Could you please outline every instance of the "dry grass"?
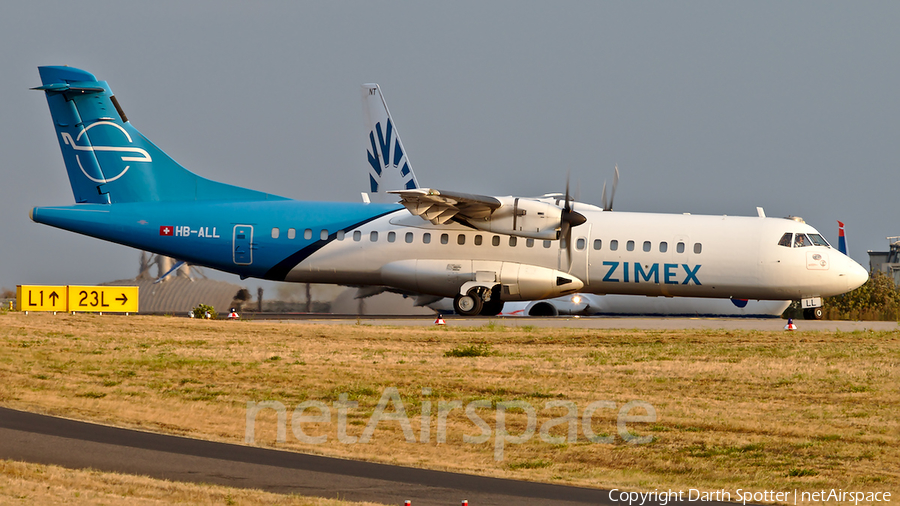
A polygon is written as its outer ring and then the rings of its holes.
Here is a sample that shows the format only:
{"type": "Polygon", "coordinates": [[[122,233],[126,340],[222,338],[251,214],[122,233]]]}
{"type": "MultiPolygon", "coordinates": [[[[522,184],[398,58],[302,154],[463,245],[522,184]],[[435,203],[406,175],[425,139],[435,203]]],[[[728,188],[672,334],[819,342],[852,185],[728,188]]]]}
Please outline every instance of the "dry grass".
{"type": "MultiPolygon", "coordinates": [[[[332,424],[307,424],[307,434],[329,436],[324,444],[301,444],[288,425],[286,443],[276,443],[275,412],[265,409],[256,420],[256,444],[336,456],[524,479],[635,490],[674,489],[815,490],[824,489],[900,491],[900,340],[900,333],[596,330],[509,328],[493,325],[477,328],[399,328],[291,323],[204,321],[158,317],[58,316],[10,313],[0,317],[0,405],[125,426],[231,442],[244,442],[247,401],[277,400],[291,410],[303,401],[316,400],[332,406],[343,392],[360,407],[348,410],[349,435],[360,436],[385,387],[397,387],[417,438],[424,401],[432,402],[430,443],[406,443],[398,422],[383,421],[368,444],[345,444],[337,441],[336,409],[332,408],[332,424]],[[564,408],[542,409],[548,400],[574,401],[580,416],[591,401],[613,401],[617,410],[599,409],[593,419],[594,432],[615,437],[612,444],[589,443],[579,429],[577,443],[548,444],[536,435],[523,445],[505,445],[503,461],[494,461],[494,437],[482,444],[463,443],[463,435],[479,435],[479,429],[458,409],[448,416],[446,444],[435,443],[436,414],[439,401],[527,401],[538,409],[538,426],[564,413],[564,408]],[[630,424],[636,434],[654,436],[652,444],[626,444],[616,431],[616,411],[632,399],[648,402],[657,409],[657,422],[630,424]],[[488,351],[480,357],[457,357],[449,351],[470,346],[488,351]]],[[[525,415],[507,414],[508,431],[515,436],[524,430],[525,415]]],[[[478,412],[494,428],[493,408],[478,412]]],[[[565,424],[550,433],[564,436],[565,424]]]]}
{"type": "Polygon", "coordinates": [[[127,506],[173,504],[212,505],[273,505],[328,506],[373,505],[375,503],[356,503],[318,498],[290,496],[245,489],[239,489],[213,485],[200,485],[89,470],[73,470],[55,466],[0,460],[0,504],[51,504],[122,505],[127,506]]]}

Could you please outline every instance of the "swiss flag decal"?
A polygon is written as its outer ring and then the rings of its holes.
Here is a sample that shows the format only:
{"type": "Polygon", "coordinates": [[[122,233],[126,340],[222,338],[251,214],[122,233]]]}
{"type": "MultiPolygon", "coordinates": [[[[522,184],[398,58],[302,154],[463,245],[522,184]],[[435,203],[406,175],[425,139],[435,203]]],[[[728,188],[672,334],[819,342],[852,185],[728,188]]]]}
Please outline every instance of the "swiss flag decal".
{"type": "Polygon", "coordinates": [[[174,230],[172,226],[161,226],[160,229],[159,235],[164,236],[172,236],[173,234],[173,230],[174,230]]]}

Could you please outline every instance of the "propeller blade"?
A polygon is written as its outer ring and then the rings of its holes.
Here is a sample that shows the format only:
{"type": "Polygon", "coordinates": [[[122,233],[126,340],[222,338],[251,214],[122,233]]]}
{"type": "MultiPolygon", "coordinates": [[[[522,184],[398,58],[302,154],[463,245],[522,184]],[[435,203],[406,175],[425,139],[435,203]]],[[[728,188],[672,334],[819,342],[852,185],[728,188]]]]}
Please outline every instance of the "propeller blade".
{"type": "Polygon", "coordinates": [[[619,171],[616,163],[615,168],[615,174],[613,183],[610,196],[609,207],[608,211],[612,211],[613,207],[614,196],[615,194],[619,178],[619,171]]]}
{"type": "Polygon", "coordinates": [[[604,180],[601,199],[601,204],[604,211],[608,210],[607,205],[606,183],[604,180]]]}

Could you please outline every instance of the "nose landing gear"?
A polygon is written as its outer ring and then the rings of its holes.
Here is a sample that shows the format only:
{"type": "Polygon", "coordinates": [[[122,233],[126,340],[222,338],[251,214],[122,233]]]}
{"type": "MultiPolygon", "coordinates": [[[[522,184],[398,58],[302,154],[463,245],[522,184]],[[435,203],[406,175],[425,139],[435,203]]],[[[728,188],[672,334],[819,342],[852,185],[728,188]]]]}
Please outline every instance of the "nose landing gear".
{"type": "Polygon", "coordinates": [[[822,307],[816,307],[814,308],[809,308],[803,309],[803,316],[805,320],[820,320],[823,318],[824,312],[822,307]]]}

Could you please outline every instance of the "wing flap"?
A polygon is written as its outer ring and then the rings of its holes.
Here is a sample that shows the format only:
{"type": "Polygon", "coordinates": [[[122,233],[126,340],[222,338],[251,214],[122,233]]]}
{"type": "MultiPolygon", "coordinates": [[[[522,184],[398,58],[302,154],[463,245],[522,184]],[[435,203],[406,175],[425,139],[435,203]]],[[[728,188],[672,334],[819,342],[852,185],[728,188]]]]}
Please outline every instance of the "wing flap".
{"type": "Polygon", "coordinates": [[[503,204],[495,197],[444,191],[425,188],[424,189],[396,190],[388,192],[400,196],[401,202],[413,215],[421,217],[437,225],[445,223],[453,217],[458,216],[467,220],[484,220],[489,218],[492,213],[503,204]]]}

